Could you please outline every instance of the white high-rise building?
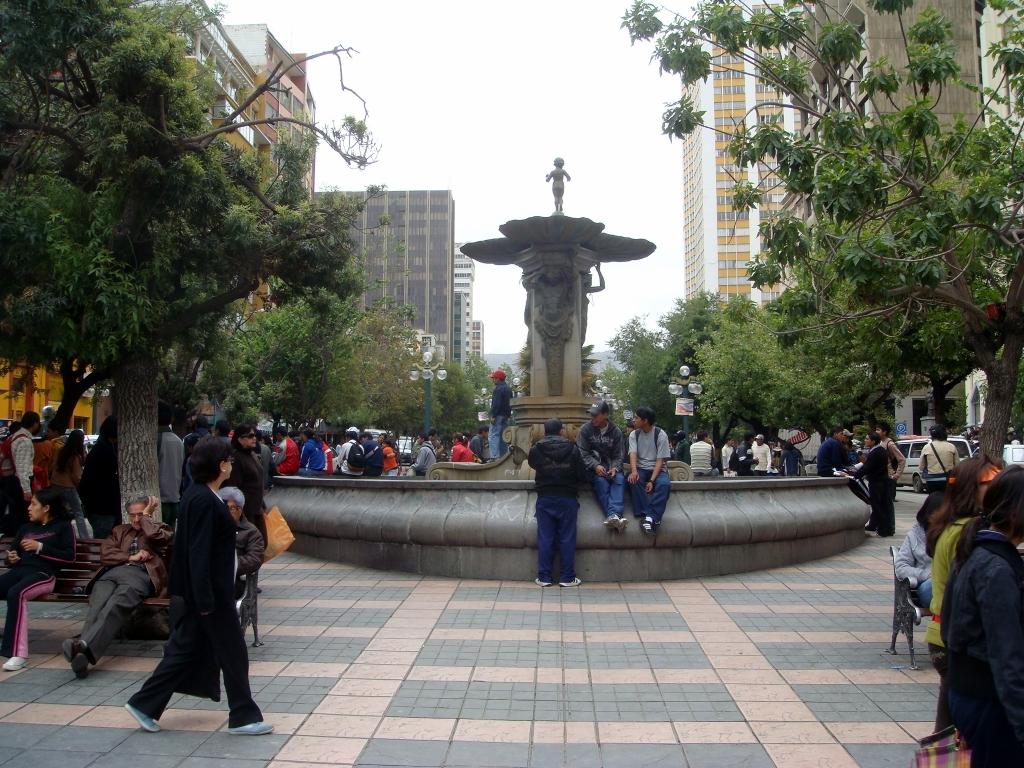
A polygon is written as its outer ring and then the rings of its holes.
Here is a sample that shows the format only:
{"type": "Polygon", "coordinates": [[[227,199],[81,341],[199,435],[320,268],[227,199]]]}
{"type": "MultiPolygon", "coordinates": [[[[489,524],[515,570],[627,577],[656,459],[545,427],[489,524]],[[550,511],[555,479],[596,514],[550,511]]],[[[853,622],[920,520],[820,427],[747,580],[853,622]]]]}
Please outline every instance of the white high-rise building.
{"type": "Polygon", "coordinates": [[[461,243],[456,243],[454,252],[453,309],[452,327],[453,331],[453,359],[463,364],[471,355],[471,333],[473,298],[473,286],[475,275],[475,262],[461,252],[461,243]]]}
{"type": "Polygon", "coordinates": [[[756,290],[749,282],[745,264],[759,252],[759,214],[778,210],[785,193],[780,180],[768,167],[744,168],[737,166],[728,150],[730,135],[738,125],[781,121],[787,131],[795,131],[794,111],[769,104],[782,101],[782,93],[755,77],[742,59],[716,48],[713,52],[713,77],[691,87],[690,94],[698,109],[706,111],[705,125],[714,125],[715,130],[699,129],[685,138],[683,144],[684,263],[685,294],[688,298],[702,292],[717,294],[724,300],[740,293],[759,303],[777,298],[778,290],[756,290]],[[751,211],[736,211],[733,207],[733,188],[738,181],[747,181],[760,187],[763,203],[751,211]]]}

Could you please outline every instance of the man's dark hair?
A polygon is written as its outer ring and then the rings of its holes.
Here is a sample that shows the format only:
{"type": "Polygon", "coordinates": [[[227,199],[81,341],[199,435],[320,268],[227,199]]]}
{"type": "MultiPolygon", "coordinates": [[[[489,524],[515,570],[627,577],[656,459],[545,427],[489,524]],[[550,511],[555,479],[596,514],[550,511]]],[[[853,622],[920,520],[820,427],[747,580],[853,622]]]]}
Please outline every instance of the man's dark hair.
{"type": "Polygon", "coordinates": [[[478,434],[485,434],[489,432],[489,428],[486,426],[480,426],[478,429],[478,434]]]}
{"type": "Polygon", "coordinates": [[[273,428],[273,436],[287,437],[288,433],[284,425],[279,424],[273,428]]]}
{"type": "Polygon", "coordinates": [[[844,426],[839,425],[833,427],[830,431],[830,436],[834,436],[837,434],[842,434],[845,430],[844,426]]]}
{"type": "Polygon", "coordinates": [[[157,410],[158,411],[157,416],[158,426],[168,426],[173,419],[173,410],[171,406],[164,402],[159,402],[157,410]]]}
{"type": "Polygon", "coordinates": [[[364,438],[368,439],[372,439],[373,437],[372,433],[368,432],[369,431],[364,431],[359,435],[360,439],[364,438]]]}
{"type": "Polygon", "coordinates": [[[201,414],[195,417],[194,425],[197,430],[202,428],[205,429],[209,429],[209,421],[205,415],[201,414]]]}
{"type": "Polygon", "coordinates": [[[67,421],[63,418],[58,418],[56,416],[50,420],[47,425],[47,430],[57,435],[63,435],[67,429],[67,421]]]}
{"type": "Polygon", "coordinates": [[[208,483],[220,476],[220,464],[231,456],[231,446],[218,438],[211,436],[205,436],[197,443],[189,458],[194,482],[199,483],[208,483]]]}
{"type": "Polygon", "coordinates": [[[887,435],[892,433],[891,426],[888,422],[884,421],[880,421],[876,423],[876,431],[884,431],[887,435]]]}
{"type": "Polygon", "coordinates": [[[706,430],[698,430],[696,437],[697,441],[703,441],[707,438],[708,434],[706,430]]]}
{"type": "Polygon", "coordinates": [[[315,431],[310,428],[305,428],[301,433],[308,439],[313,439],[315,436],[315,431]]]}
{"type": "Polygon", "coordinates": [[[432,428],[428,431],[427,436],[431,438],[437,436],[438,432],[437,428],[432,428]]]}
{"type": "Polygon", "coordinates": [[[744,442],[750,443],[748,442],[752,441],[755,437],[755,433],[751,432],[748,432],[744,434],[744,442]]]}
{"type": "Polygon", "coordinates": [[[592,409],[596,409],[597,413],[606,414],[610,414],[610,407],[607,401],[602,400],[594,405],[592,409]]]}
{"type": "Polygon", "coordinates": [[[640,406],[635,409],[634,414],[635,418],[641,419],[651,424],[653,424],[655,420],[655,413],[652,408],[645,406],[640,406]]]}
{"type": "Polygon", "coordinates": [[[422,432],[420,432],[418,437],[422,440],[426,441],[430,438],[429,437],[428,433],[422,432]]]}
{"type": "Polygon", "coordinates": [[[227,437],[231,431],[231,427],[228,421],[224,419],[216,421],[215,430],[220,437],[227,437]]]}
{"type": "Polygon", "coordinates": [[[930,429],[930,435],[933,440],[938,440],[943,441],[948,439],[948,433],[946,427],[941,424],[935,424],[930,429]]]}
{"type": "Polygon", "coordinates": [[[545,435],[547,436],[560,434],[563,428],[562,422],[557,419],[548,419],[544,424],[545,435]]]}
{"type": "Polygon", "coordinates": [[[881,442],[881,436],[876,432],[872,431],[865,436],[865,439],[871,439],[874,444],[877,445],[881,442]]]}
{"type": "Polygon", "coordinates": [[[33,411],[26,411],[22,416],[20,422],[22,428],[31,431],[34,427],[40,423],[40,418],[39,414],[33,411]]]}

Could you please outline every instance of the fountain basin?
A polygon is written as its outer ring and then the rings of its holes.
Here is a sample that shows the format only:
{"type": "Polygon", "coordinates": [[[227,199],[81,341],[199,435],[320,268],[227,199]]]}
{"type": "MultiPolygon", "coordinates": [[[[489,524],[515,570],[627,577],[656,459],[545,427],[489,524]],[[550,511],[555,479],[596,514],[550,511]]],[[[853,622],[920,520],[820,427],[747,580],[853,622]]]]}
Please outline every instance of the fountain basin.
{"type": "MultiPolygon", "coordinates": [[[[445,577],[487,579],[532,579],[536,572],[536,526],[533,516],[536,495],[531,481],[434,481],[403,479],[348,479],[324,478],[278,478],[266,501],[279,507],[296,537],[293,551],[328,560],[381,569],[445,577]]],[[[854,547],[863,541],[867,509],[848,489],[846,480],[829,478],[772,478],[674,482],[659,536],[645,538],[634,519],[621,535],[603,528],[603,515],[589,489],[581,488],[576,570],[584,581],[639,581],[689,578],[764,569],[827,557],[854,547]]],[[[625,514],[633,513],[627,498],[625,514]]]]}

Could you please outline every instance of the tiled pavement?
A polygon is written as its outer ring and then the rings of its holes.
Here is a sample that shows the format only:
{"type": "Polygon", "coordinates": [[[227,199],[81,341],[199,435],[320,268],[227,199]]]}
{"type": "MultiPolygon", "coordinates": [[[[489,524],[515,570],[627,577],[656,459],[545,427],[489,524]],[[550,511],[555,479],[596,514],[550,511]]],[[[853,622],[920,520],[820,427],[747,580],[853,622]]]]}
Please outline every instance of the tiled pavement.
{"type": "Polygon", "coordinates": [[[885,655],[891,623],[891,569],[886,548],[905,533],[920,497],[901,491],[897,539],[872,540],[844,555],[799,566],[719,578],[675,582],[586,584],[582,589],[538,589],[528,582],[456,581],[377,572],[288,555],[266,566],[260,614],[266,645],[250,652],[253,693],[277,732],[269,737],[235,737],[225,733],[226,705],[182,697],[173,698],[160,734],[141,734],[121,707],[155,664],[162,646],[156,642],[122,642],[85,681],[76,681],[60,654],[59,642],[80,627],[80,606],[32,605],[30,669],[0,677],[0,765],[90,767],[287,768],[303,765],[630,768],[635,766],[711,768],[908,766],[915,737],[928,733],[935,706],[936,678],[923,654],[920,671],[909,671],[907,655],[885,655]]]}

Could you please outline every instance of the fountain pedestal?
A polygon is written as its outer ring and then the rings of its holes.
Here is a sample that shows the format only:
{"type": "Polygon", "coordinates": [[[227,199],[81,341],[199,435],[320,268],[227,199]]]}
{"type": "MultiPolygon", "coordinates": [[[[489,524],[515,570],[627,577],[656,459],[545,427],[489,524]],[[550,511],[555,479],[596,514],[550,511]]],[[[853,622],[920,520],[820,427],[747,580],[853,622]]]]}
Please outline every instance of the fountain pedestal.
{"type": "MultiPolygon", "coordinates": [[[[528,339],[532,351],[529,374],[529,395],[515,400],[515,424],[506,431],[510,446],[514,446],[512,463],[520,465],[531,444],[543,434],[543,421],[556,417],[566,425],[570,438],[587,417],[587,409],[593,403],[584,396],[582,381],[582,348],[586,338],[589,295],[605,288],[599,267],[602,262],[639,260],[655,251],[655,245],[647,240],[615,236],[604,233],[604,225],[589,219],[556,215],[509,221],[498,228],[504,237],[462,245],[463,253],[482,263],[517,266],[523,271],[521,280],[527,292],[524,320],[528,328],[528,339]],[[592,273],[596,267],[599,283],[595,287],[592,273]]],[[[508,477],[508,467],[493,467],[504,477],[508,477]]],[[[455,480],[455,473],[447,473],[447,477],[455,480]]]]}

